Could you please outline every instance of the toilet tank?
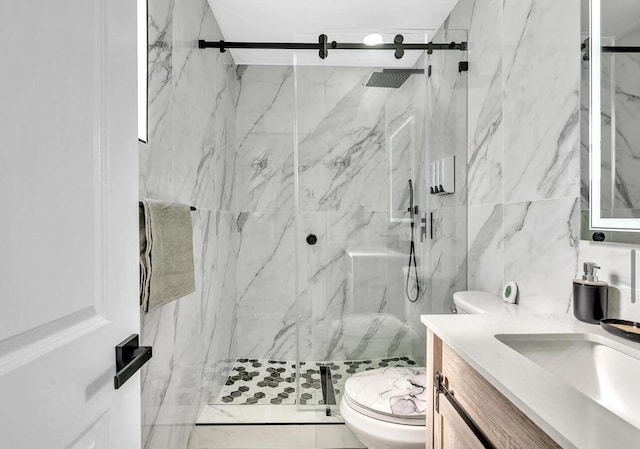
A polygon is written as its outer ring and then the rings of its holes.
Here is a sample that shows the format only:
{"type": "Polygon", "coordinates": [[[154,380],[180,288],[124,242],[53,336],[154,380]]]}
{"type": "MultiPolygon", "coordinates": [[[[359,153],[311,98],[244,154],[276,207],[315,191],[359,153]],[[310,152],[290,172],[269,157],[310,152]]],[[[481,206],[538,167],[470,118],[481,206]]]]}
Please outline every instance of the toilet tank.
{"type": "Polygon", "coordinates": [[[490,293],[481,291],[462,291],[453,293],[453,301],[456,307],[457,313],[462,314],[502,313],[509,312],[504,308],[508,305],[499,297],[490,293]]]}
{"type": "Polygon", "coordinates": [[[462,292],[455,292],[453,295],[453,302],[456,306],[456,310],[461,314],[466,313],[504,313],[519,314],[546,313],[535,306],[536,302],[540,302],[539,298],[530,297],[524,299],[534,304],[529,303],[523,304],[526,301],[521,301],[517,304],[510,304],[504,301],[498,296],[487,292],[477,291],[466,291],[462,292]]]}

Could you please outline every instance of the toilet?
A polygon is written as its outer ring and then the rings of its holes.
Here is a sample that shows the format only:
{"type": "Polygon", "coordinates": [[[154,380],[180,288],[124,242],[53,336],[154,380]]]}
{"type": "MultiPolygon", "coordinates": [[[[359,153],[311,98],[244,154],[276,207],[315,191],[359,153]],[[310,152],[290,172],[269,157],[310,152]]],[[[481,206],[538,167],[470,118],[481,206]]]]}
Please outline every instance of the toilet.
{"type": "MultiPolygon", "coordinates": [[[[426,404],[426,369],[413,367],[389,367],[366,371],[353,375],[345,382],[344,393],[340,405],[340,411],[349,429],[368,449],[424,449],[426,444],[425,414],[426,404]]],[[[498,296],[483,291],[464,291],[454,293],[453,300],[458,314],[499,313],[527,313],[526,309],[516,304],[507,304],[498,296]]]]}
{"type": "Polygon", "coordinates": [[[369,449],[424,449],[426,442],[425,420],[426,398],[426,369],[410,367],[388,367],[361,372],[350,377],[345,383],[344,394],[340,404],[340,411],[347,425],[354,435],[369,449]]]}

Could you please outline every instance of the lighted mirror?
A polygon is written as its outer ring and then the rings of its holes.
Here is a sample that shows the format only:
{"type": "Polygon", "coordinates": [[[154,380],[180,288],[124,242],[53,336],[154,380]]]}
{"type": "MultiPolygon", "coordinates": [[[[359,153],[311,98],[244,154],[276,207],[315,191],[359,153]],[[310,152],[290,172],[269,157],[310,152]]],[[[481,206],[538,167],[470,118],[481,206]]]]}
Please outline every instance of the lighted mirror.
{"type": "Polygon", "coordinates": [[[584,239],[600,241],[640,242],[640,163],[640,3],[636,0],[583,0],[582,73],[582,140],[582,235],[584,239]]]}

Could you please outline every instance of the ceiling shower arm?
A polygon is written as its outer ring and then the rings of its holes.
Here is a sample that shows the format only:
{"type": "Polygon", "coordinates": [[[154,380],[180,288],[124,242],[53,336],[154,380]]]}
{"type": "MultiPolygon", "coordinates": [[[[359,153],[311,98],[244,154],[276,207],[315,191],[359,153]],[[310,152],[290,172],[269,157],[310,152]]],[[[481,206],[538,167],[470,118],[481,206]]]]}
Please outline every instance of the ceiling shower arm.
{"type": "Polygon", "coordinates": [[[430,54],[435,50],[452,50],[467,51],[467,42],[433,43],[403,43],[404,37],[401,35],[396,35],[394,39],[394,43],[389,43],[372,46],[361,43],[340,43],[336,41],[329,42],[327,35],[321,34],[318,39],[318,43],[297,43],[275,42],[228,42],[223,40],[217,41],[198,40],[198,47],[201,49],[212,48],[218,48],[222,54],[228,49],[269,49],[292,50],[318,50],[320,59],[325,59],[328,55],[328,50],[394,50],[396,59],[401,59],[406,51],[418,50],[425,51],[430,54]]]}

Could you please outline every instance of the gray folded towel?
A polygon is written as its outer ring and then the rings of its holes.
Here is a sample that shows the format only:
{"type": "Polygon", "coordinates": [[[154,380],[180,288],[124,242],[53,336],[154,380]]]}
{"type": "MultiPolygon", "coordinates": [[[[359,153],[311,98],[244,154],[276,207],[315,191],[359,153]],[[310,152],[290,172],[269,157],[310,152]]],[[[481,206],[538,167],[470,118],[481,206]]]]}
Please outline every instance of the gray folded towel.
{"type": "Polygon", "coordinates": [[[173,300],[184,296],[195,291],[193,252],[193,236],[190,206],[174,206],[148,200],[141,200],[139,206],[140,266],[140,303],[142,313],[146,313],[173,300]]]}

